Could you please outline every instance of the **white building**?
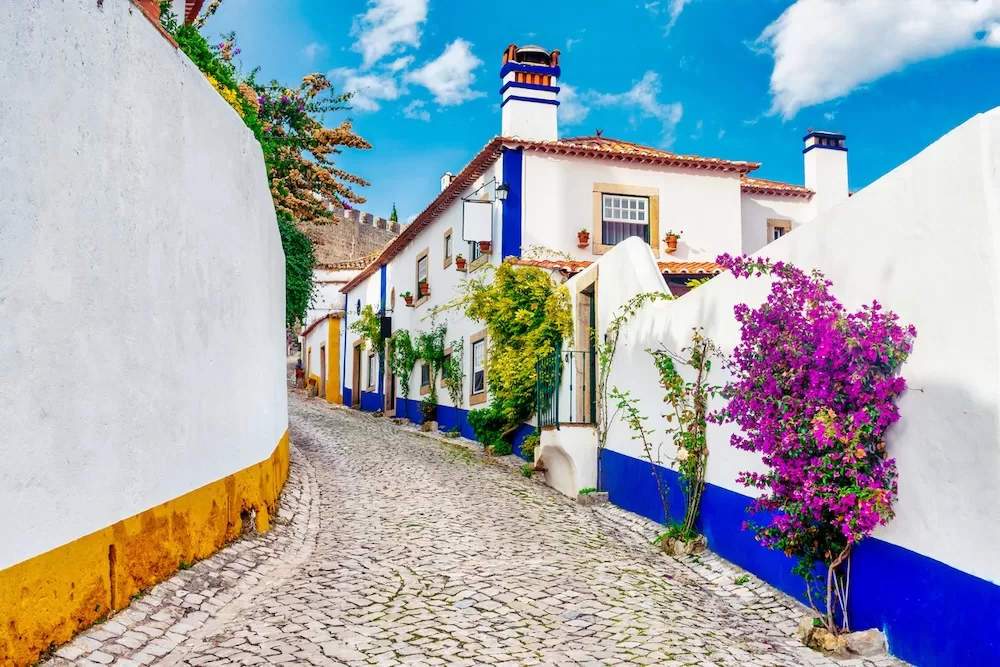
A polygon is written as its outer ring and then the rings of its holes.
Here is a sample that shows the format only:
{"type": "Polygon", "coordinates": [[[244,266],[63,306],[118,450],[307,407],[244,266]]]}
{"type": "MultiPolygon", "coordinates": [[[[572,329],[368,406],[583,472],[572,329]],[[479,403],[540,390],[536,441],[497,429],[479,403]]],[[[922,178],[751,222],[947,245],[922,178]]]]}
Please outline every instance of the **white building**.
{"type": "MultiPolygon", "coordinates": [[[[813,131],[806,136],[804,152],[806,187],[750,177],[760,163],[679,154],[600,136],[560,138],[558,132],[559,52],[511,45],[502,55],[501,135],[491,139],[457,175],[445,174],[440,194],[374,261],[342,289],[347,296],[347,318],[342,339],[344,402],[368,410],[405,411],[413,418],[420,395],[420,372],[414,373],[409,402],[396,401],[403,393],[388,376],[388,371],[347,327],[367,304],[391,317],[392,329],[426,330],[431,309],[456,297],[456,286],[465,276],[455,261],[461,254],[471,272],[506,258],[572,275],[590,264],[624,239],[637,236],[649,245],[672,292],[685,293],[687,281],[719,272],[713,261],[720,253],[753,252],[848,197],[845,136],[813,131]],[[551,250],[574,261],[546,259],[540,248],[551,250]],[[682,232],[674,250],[667,245],[667,232],[682,232]],[[431,292],[424,298],[418,294],[419,279],[426,279],[431,292]],[[413,307],[404,307],[403,293],[414,294],[413,307]],[[481,253],[478,241],[491,242],[490,253],[481,253]],[[577,233],[588,232],[586,243],[577,233]]],[[[480,324],[453,314],[449,322],[449,340],[463,340],[467,385],[475,375],[474,358],[487,344],[480,324]]],[[[489,401],[489,387],[467,386],[462,404],[453,407],[444,392],[438,391],[440,427],[462,426],[464,434],[473,435],[464,424],[464,411],[489,401]]]]}

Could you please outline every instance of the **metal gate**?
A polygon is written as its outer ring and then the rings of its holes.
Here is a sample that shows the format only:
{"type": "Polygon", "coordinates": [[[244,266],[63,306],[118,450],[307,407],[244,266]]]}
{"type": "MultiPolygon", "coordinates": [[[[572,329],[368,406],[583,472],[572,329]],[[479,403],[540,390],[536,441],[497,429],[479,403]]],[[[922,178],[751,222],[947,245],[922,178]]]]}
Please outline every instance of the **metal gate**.
{"type": "Polygon", "coordinates": [[[539,358],[536,363],[536,411],[538,427],[554,426],[558,429],[560,424],[596,424],[596,350],[564,350],[557,348],[554,352],[539,358]]]}

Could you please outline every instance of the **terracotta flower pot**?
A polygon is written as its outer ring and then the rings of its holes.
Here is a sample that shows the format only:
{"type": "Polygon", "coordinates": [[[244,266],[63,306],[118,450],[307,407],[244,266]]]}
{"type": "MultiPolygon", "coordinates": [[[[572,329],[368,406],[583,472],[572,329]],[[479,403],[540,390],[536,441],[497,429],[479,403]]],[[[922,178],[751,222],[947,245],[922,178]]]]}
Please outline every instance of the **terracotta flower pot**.
{"type": "Polygon", "coordinates": [[[425,282],[419,284],[419,287],[421,296],[429,296],[429,284],[425,282]]]}
{"type": "Polygon", "coordinates": [[[586,248],[590,242],[590,233],[578,233],[578,247],[582,248],[586,248]]]}
{"type": "Polygon", "coordinates": [[[489,254],[491,251],[491,241],[479,241],[479,249],[482,254],[489,254]]]}
{"type": "Polygon", "coordinates": [[[411,295],[409,296],[405,296],[404,299],[406,303],[407,306],[412,306],[413,304],[413,296],[411,295]]]}
{"type": "Polygon", "coordinates": [[[466,260],[463,258],[456,258],[455,263],[456,261],[456,268],[460,271],[464,271],[466,267],[466,260]]]}
{"type": "Polygon", "coordinates": [[[679,237],[670,235],[665,237],[665,241],[668,252],[676,252],[678,245],[679,237]]]}

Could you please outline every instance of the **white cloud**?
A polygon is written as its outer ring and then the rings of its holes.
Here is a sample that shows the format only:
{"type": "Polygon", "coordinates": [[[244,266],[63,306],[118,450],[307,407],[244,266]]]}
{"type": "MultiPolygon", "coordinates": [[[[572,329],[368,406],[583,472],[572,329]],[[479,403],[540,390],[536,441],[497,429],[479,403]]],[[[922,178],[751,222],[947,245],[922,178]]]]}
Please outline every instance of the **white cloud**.
{"type": "Polygon", "coordinates": [[[578,39],[568,38],[566,44],[566,52],[570,52],[574,44],[577,44],[583,41],[582,37],[578,39]]]}
{"type": "Polygon", "coordinates": [[[386,68],[389,72],[398,72],[407,68],[414,60],[414,56],[405,56],[396,59],[387,65],[386,68]]]}
{"type": "Polygon", "coordinates": [[[836,112],[830,111],[832,112],[828,112],[824,113],[824,118],[829,121],[833,121],[834,120],[836,116],[836,112]]]}
{"type": "Polygon", "coordinates": [[[473,91],[471,87],[476,80],[473,71],[484,63],[471,53],[471,43],[459,38],[448,45],[441,56],[427,63],[422,67],[407,74],[405,80],[426,87],[434,96],[435,102],[442,106],[457,105],[476,98],[483,97],[485,93],[473,91]]]}
{"type": "Polygon", "coordinates": [[[665,29],[668,34],[678,20],[684,8],[691,0],[671,0],[669,6],[669,22],[665,29]]]}
{"type": "Polygon", "coordinates": [[[722,140],[724,138],[726,131],[725,129],[720,129],[717,136],[718,140],[722,140]]]}
{"type": "Polygon", "coordinates": [[[773,54],[774,64],[770,85],[773,101],[772,111],[788,119],[803,108],[847,95],[855,89],[919,61],[942,56],[961,49],[982,45],[1000,47],[1000,0],[798,0],[763,31],[756,43],[773,54]]]}
{"type": "Polygon", "coordinates": [[[319,55],[327,51],[327,47],[324,45],[316,42],[312,42],[303,49],[303,54],[307,60],[314,60],[319,55]]]}
{"type": "Polygon", "coordinates": [[[368,8],[365,13],[356,17],[351,34],[358,39],[351,49],[363,55],[363,68],[368,68],[382,58],[408,46],[416,47],[420,45],[422,25],[427,19],[428,0],[368,0],[368,8]]]}
{"type": "Polygon", "coordinates": [[[425,102],[421,100],[412,100],[407,106],[403,108],[403,115],[407,118],[426,122],[430,121],[431,115],[425,108],[425,102]]]}
{"type": "Polygon", "coordinates": [[[370,112],[378,111],[381,107],[379,102],[383,100],[395,100],[404,92],[391,74],[381,73],[360,73],[356,70],[345,68],[337,68],[329,72],[328,76],[333,80],[339,82],[343,90],[354,94],[349,103],[356,110],[370,112]]]}
{"type": "Polygon", "coordinates": [[[636,82],[630,90],[621,94],[602,94],[598,93],[593,95],[594,103],[599,106],[619,106],[634,112],[631,121],[635,125],[638,120],[652,118],[660,122],[662,129],[661,143],[667,147],[673,142],[673,132],[683,113],[682,103],[662,103],[657,100],[662,88],[659,74],[649,70],[640,81],[636,82]]]}
{"type": "Polygon", "coordinates": [[[586,105],[583,97],[579,95],[574,87],[561,83],[560,88],[559,97],[558,118],[560,125],[570,126],[579,124],[583,122],[589,114],[590,108],[586,105]]]}
{"type": "Polygon", "coordinates": [[[696,129],[695,133],[691,135],[691,139],[695,140],[699,140],[701,137],[703,132],[704,124],[703,120],[698,120],[696,124],[696,129]]]}

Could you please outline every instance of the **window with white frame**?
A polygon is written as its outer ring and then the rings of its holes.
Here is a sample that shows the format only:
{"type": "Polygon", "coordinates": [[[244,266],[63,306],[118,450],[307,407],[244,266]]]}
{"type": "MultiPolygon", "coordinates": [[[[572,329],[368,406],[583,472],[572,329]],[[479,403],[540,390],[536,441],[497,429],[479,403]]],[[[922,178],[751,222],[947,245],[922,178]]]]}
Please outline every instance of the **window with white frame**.
{"type": "Polygon", "coordinates": [[[417,270],[416,274],[417,278],[416,294],[417,298],[421,298],[420,289],[420,283],[428,280],[428,256],[426,253],[417,259],[417,270]]]}
{"type": "Polygon", "coordinates": [[[420,374],[421,382],[421,388],[430,387],[430,366],[426,362],[421,364],[420,374]]]}
{"type": "Polygon", "coordinates": [[[472,395],[481,394],[485,392],[485,364],[486,340],[482,339],[472,343],[472,395]]]}
{"type": "Polygon", "coordinates": [[[369,354],[368,359],[368,387],[373,388],[377,386],[377,378],[378,374],[377,357],[375,354],[369,354]]]}
{"type": "Polygon", "coordinates": [[[470,245],[470,263],[481,257],[483,253],[480,250],[480,245],[476,242],[472,242],[470,245]]]}
{"type": "Polygon", "coordinates": [[[650,242],[649,219],[649,199],[644,197],[610,194],[602,194],[602,234],[601,243],[605,245],[615,245],[633,236],[641,238],[646,242],[650,242]]]}

